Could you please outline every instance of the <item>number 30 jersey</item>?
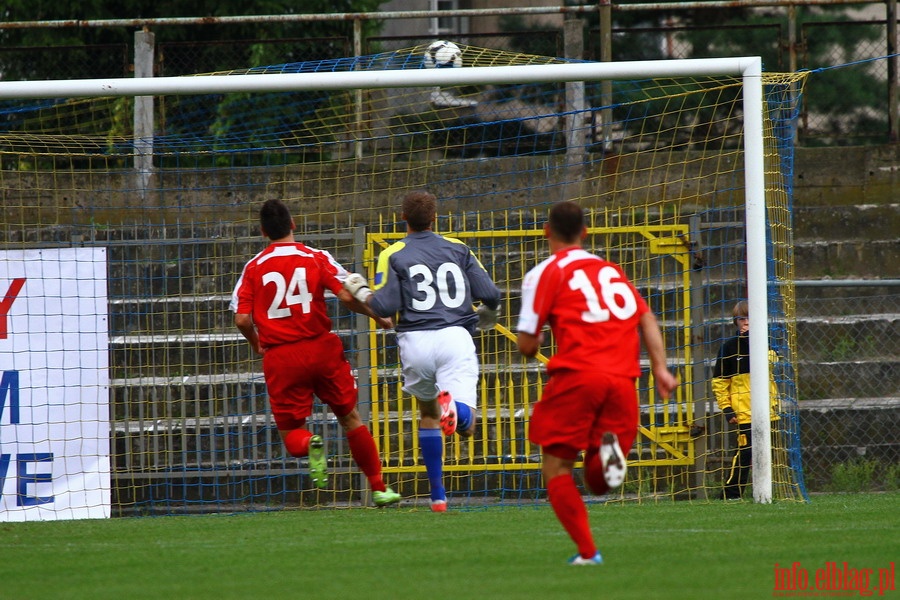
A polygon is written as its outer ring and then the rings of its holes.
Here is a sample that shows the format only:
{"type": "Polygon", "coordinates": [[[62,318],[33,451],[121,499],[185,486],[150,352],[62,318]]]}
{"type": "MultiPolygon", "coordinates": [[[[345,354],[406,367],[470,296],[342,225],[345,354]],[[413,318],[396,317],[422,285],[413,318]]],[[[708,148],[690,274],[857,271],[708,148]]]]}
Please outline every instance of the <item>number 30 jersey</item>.
{"type": "Polygon", "coordinates": [[[262,346],[267,347],[314,338],[330,331],[332,326],[324,298],[326,288],[336,294],[349,273],[326,251],[312,248],[298,242],[272,243],[249,261],[245,266],[233,292],[230,307],[234,313],[251,314],[262,346]]]}
{"type": "Polygon", "coordinates": [[[582,249],[573,247],[560,250],[529,271],[524,278],[522,288],[522,303],[517,330],[537,336],[546,323],[551,327],[558,351],[548,362],[548,373],[558,369],[592,369],[615,375],[634,377],[640,376],[638,324],[641,316],[650,309],[619,266],[582,249]]]}
{"type": "Polygon", "coordinates": [[[369,302],[372,309],[381,316],[386,317],[400,313],[396,328],[397,332],[441,329],[452,326],[460,326],[473,333],[478,319],[473,309],[473,300],[479,300],[494,310],[500,302],[500,292],[483,266],[464,243],[438,235],[429,230],[411,233],[380,253],[373,287],[374,293],[369,302]]]}

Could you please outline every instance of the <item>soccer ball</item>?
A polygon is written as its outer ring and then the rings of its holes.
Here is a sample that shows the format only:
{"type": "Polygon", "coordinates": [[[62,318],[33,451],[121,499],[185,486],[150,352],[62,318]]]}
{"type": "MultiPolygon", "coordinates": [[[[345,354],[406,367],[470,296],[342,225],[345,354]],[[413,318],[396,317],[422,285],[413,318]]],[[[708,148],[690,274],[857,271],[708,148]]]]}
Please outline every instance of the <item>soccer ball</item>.
{"type": "Polygon", "coordinates": [[[442,40],[431,43],[424,54],[424,63],[427,68],[446,68],[461,67],[463,63],[462,58],[462,51],[457,45],[452,42],[442,40]]]}

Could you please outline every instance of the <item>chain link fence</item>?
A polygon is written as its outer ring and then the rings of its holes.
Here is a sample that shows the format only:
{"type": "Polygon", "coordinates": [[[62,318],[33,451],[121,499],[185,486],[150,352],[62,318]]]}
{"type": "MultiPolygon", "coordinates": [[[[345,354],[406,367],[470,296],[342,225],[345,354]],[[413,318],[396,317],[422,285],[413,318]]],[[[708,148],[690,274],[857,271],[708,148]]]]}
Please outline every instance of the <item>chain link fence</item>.
{"type": "Polygon", "coordinates": [[[819,286],[802,288],[797,300],[798,350],[798,388],[801,410],[801,442],[807,486],[812,491],[900,490],[900,333],[900,285],[878,285],[868,295],[863,288],[838,283],[831,288],[825,280],[819,286]]]}

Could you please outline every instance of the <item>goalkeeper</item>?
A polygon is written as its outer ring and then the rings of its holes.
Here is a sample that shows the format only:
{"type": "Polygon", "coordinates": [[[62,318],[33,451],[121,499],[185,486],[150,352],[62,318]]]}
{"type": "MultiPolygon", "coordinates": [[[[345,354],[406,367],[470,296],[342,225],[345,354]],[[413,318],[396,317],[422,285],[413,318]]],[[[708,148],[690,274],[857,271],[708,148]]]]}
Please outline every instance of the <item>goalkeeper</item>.
{"type": "MultiPolygon", "coordinates": [[[[740,499],[750,480],[752,452],[749,339],[749,319],[748,302],[740,301],[733,308],[733,322],[737,330],[736,335],[723,343],[719,351],[713,373],[711,384],[717,403],[728,423],[737,427],[737,447],[724,482],[723,499],[727,500],[740,499]]],[[[770,385],[771,420],[777,421],[778,391],[770,370],[770,385]]],[[[770,362],[774,363],[777,359],[777,354],[770,350],[769,355],[770,362]]]]}
{"type": "Polygon", "coordinates": [[[475,329],[491,329],[496,324],[501,294],[484,267],[464,243],[435,234],[431,229],[436,216],[436,197],[429,192],[420,190],[407,193],[402,200],[401,218],[407,222],[407,236],[384,250],[379,256],[373,292],[362,275],[351,274],[343,286],[381,317],[391,317],[399,312],[396,328],[403,380],[403,390],[417,398],[420,409],[418,439],[430,486],[431,509],[435,512],[446,512],[446,494],[443,482],[443,434],[449,436],[456,432],[467,438],[475,432],[479,366],[473,335],[475,329]],[[476,311],[472,308],[474,299],[482,302],[476,311]]]}

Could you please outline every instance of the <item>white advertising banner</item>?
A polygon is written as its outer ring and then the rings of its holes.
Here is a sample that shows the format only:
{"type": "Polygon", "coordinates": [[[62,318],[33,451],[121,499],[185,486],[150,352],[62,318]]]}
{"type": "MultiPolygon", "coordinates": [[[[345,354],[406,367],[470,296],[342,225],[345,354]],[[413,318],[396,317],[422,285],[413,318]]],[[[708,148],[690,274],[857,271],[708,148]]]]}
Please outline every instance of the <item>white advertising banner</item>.
{"type": "Polygon", "coordinates": [[[109,379],[106,248],[59,248],[0,251],[0,288],[3,300],[0,304],[0,522],[96,518],[110,517],[109,379]]]}

